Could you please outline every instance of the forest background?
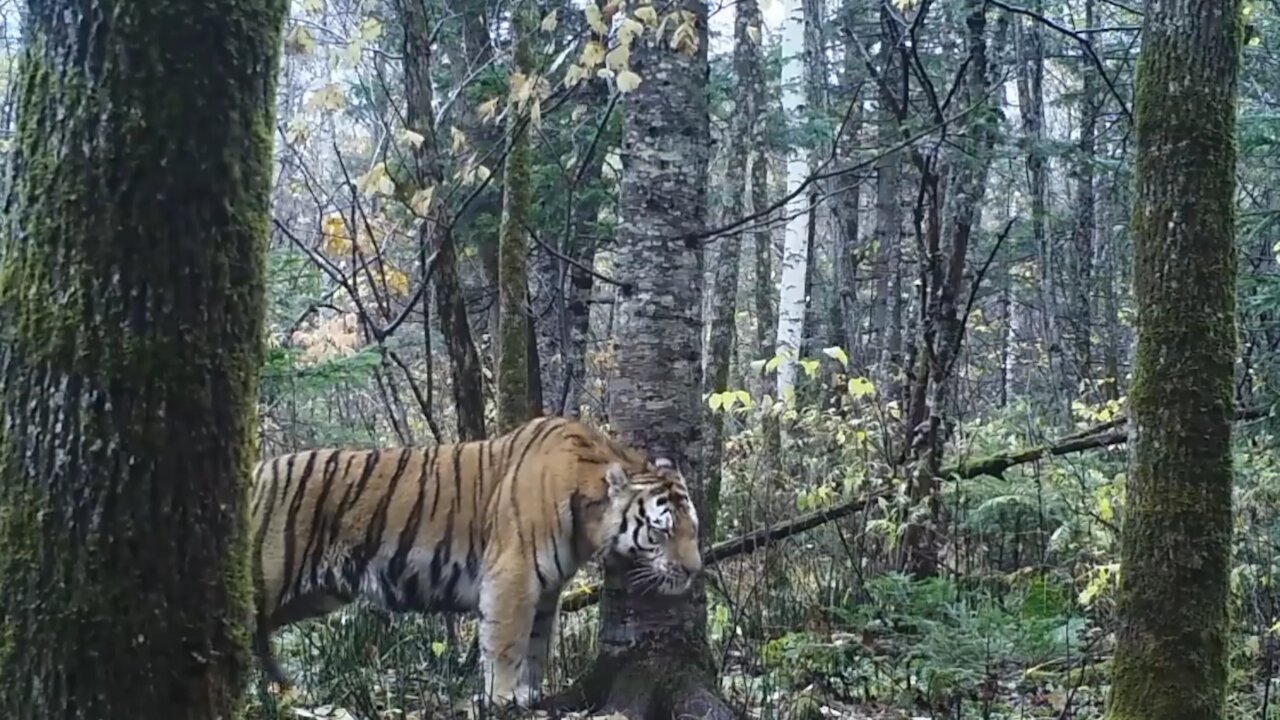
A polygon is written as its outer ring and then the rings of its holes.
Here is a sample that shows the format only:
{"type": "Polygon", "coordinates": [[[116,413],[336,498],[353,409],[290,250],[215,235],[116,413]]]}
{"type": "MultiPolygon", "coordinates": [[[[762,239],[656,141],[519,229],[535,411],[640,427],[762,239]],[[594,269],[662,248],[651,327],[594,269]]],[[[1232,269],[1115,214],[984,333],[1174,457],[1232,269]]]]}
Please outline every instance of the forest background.
{"type": "MultiPolygon", "coordinates": [[[[607,427],[630,378],[670,376],[676,395],[692,369],[699,392],[666,408],[689,441],[716,546],[709,578],[708,633],[727,701],[754,717],[1097,717],[1107,688],[1126,471],[1124,414],[1134,346],[1131,230],[1135,68],[1142,10],[1117,0],[1027,1],[800,0],[663,7],[486,0],[295,0],[289,9],[279,86],[268,266],[268,351],[260,388],[261,453],[320,446],[431,443],[488,435],[525,412],[566,413],[607,427]],[[670,307],[701,310],[637,324],[620,308],[638,291],[670,307]],[[665,55],[637,49],[656,33],[671,45],[665,55]],[[655,236],[670,244],[668,255],[653,255],[655,236]],[[670,142],[646,145],[646,129],[670,142]]],[[[1280,471],[1269,409],[1280,374],[1280,281],[1278,60],[1268,39],[1280,30],[1280,2],[1246,2],[1237,141],[1238,357],[1230,716],[1273,717],[1272,678],[1280,644],[1276,586],[1280,471]]],[[[430,717],[457,702],[475,662],[467,620],[381,616],[360,608],[286,632],[282,655],[308,691],[287,708],[258,696],[250,712],[256,716],[430,717]]],[[[552,683],[579,676],[592,661],[597,621],[592,575],[566,598],[552,683]]],[[[14,137],[23,8],[9,1],[0,15],[0,129],[8,153],[14,137]]]]}

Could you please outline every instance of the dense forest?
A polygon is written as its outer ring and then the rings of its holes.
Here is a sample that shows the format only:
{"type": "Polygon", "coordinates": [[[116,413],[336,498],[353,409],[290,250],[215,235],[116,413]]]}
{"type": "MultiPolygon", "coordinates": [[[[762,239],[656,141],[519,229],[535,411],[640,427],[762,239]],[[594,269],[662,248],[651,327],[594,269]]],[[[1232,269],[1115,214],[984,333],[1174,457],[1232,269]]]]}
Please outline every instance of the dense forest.
{"type": "Polygon", "coordinates": [[[1280,431],[1272,410],[1280,380],[1280,2],[1261,0],[541,0],[0,1],[0,152],[7,166],[0,282],[0,708],[12,718],[422,718],[475,716],[476,620],[468,615],[391,614],[362,604],[281,631],[277,652],[299,687],[276,693],[245,660],[242,483],[254,459],[310,448],[428,446],[494,436],[537,414],[577,417],[647,452],[677,457],[702,517],[705,582],[675,605],[655,605],[589,567],[563,595],[546,692],[635,718],[1280,718],[1274,679],[1280,657],[1280,431]]]}

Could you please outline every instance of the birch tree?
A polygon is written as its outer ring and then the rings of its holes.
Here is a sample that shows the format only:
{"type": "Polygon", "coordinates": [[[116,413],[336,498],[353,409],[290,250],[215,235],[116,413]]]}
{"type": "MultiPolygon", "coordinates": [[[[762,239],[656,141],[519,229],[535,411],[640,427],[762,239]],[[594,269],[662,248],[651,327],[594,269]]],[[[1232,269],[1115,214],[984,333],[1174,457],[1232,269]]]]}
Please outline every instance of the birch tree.
{"type": "Polygon", "coordinates": [[[801,190],[809,174],[809,162],[804,150],[796,140],[807,109],[804,58],[806,20],[803,0],[787,0],[787,17],[782,40],[782,105],[789,135],[786,170],[788,201],[786,205],[786,230],[780,273],[776,354],[780,359],[777,369],[777,397],[784,400],[794,392],[806,307],[805,287],[808,261],[809,195],[801,190]]]}

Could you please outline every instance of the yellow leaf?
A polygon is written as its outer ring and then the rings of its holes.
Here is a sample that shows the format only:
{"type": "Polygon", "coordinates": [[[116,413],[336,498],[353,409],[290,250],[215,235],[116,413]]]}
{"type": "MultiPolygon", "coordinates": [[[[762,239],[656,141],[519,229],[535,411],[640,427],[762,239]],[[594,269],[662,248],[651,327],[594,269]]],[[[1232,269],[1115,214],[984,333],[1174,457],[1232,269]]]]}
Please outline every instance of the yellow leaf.
{"type": "Polygon", "coordinates": [[[405,142],[416,148],[420,148],[425,141],[425,137],[421,134],[411,130],[403,129],[400,134],[400,139],[405,142]]]}
{"type": "Polygon", "coordinates": [[[491,175],[491,171],[485,165],[476,165],[475,172],[476,179],[480,182],[486,181],[491,175]]]}
{"type": "Polygon", "coordinates": [[[1259,46],[1261,43],[1261,37],[1255,35],[1255,36],[1251,37],[1248,42],[1248,46],[1253,47],[1259,46]]]}
{"type": "Polygon", "coordinates": [[[410,201],[410,206],[414,213],[423,217],[427,216],[429,212],[434,192],[434,186],[420,189],[414,193],[410,201]]]}
{"type": "Polygon", "coordinates": [[[628,69],[629,65],[629,48],[625,45],[620,44],[608,53],[605,57],[605,66],[610,69],[616,72],[628,69]]]}
{"type": "Polygon", "coordinates": [[[572,64],[566,71],[564,79],[564,84],[568,87],[572,87],[582,81],[586,76],[586,71],[580,65],[572,64]]]}
{"type": "Polygon", "coordinates": [[[749,408],[752,404],[752,400],[750,394],[744,390],[733,391],[734,397],[745,407],[749,408]]]}
{"type": "Polygon", "coordinates": [[[617,74],[616,81],[617,86],[620,92],[624,93],[628,93],[638,88],[642,81],[641,76],[630,70],[623,70],[617,74]]]}
{"type": "Polygon", "coordinates": [[[831,346],[833,347],[824,348],[822,352],[829,357],[839,362],[842,366],[847,368],[848,364],[848,357],[843,348],[836,346],[831,346]]]}
{"type": "Polygon", "coordinates": [[[760,45],[762,36],[760,27],[755,25],[748,26],[746,30],[748,37],[753,44],[760,45]]]}
{"type": "Polygon", "coordinates": [[[644,31],[644,26],[639,22],[631,18],[624,18],[619,29],[617,36],[619,45],[630,46],[633,39],[642,35],[644,31]]]}
{"type": "Polygon", "coordinates": [[[579,63],[587,69],[591,69],[600,64],[605,59],[605,52],[601,44],[595,41],[591,41],[585,45],[579,59],[579,63]]]}
{"type": "Polygon", "coordinates": [[[536,129],[541,126],[541,105],[540,98],[535,97],[529,108],[529,113],[530,121],[536,129]]]}
{"type": "Polygon", "coordinates": [[[713,412],[719,410],[723,405],[725,397],[723,393],[712,393],[708,399],[708,405],[713,412]]]}
{"type": "Polygon", "coordinates": [[[678,52],[691,56],[696,53],[699,45],[695,27],[692,21],[685,21],[678,26],[672,34],[670,42],[670,47],[678,52]]]}
{"type": "Polygon", "coordinates": [[[315,48],[315,40],[308,28],[299,24],[291,32],[285,42],[285,52],[294,55],[303,55],[310,54],[315,48]]]}
{"type": "Polygon", "coordinates": [[[394,190],[394,186],[387,174],[385,163],[379,162],[363,175],[356,180],[357,188],[363,195],[371,195],[375,193],[392,194],[394,190]]]}
{"type": "Polygon", "coordinates": [[[634,12],[634,16],[638,19],[642,21],[650,27],[656,27],[658,21],[658,17],[654,8],[650,5],[646,5],[639,8],[634,12]]]}
{"type": "Polygon", "coordinates": [[[480,104],[476,110],[482,122],[487,122],[495,116],[499,98],[495,97],[480,104]]]}
{"type": "Polygon", "coordinates": [[[367,42],[378,38],[382,33],[383,28],[381,22],[374,18],[364,18],[359,27],[359,38],[367,42]]]}
{"type": "Polygon", "coordinates": [[[431,651],[437,658],[443,655],[447,648],[446,643],[439,641],[433,641],[431,644],[431,651]]]}
{"type": "Polygon", "coordinates": [[[408,295],[409,285],[409,281],[406,275],[402,272],[394,268],[387,268],[384,273],[387,288],[391,292],[402,297],[408,295]]]}
{"type": "Polygon", "coordinates": [[[313,93],[306,103],[309,107],[327,110],[337,110],[345,105],[345,97],[338,83],[328,83],[313,93]]]}
{"type": "Polygon", "coordinates": [[[557,14],[558,10],[554,8],[542,19],[540,26],[542,31],[550,33],[554,31],[558,24],[557,14]]]}
{"type": "Polygon", "coordinates": [[[602,14],[600,9],[595,3],[588,0],[588,4],[584,10],[585,17],[590,28],[597,33],[601,35],[608,35],[608,28],[604,23],[602,14]]]}
{"type": "Polygon", "coordinates": [[[342,256],[348,254],[351,250],[351,242],[347,233],[345,220],[340,214],[335,212],[325,217],[322,223],[323,248],[325,252],[333,256],[342,256]]]}
{"type": "Polygon", "coordinates": [[[324,0],[302,0],[301,6],[304,11],[313,13],[322,11],[324,8],[324,0]]]}
{"type": "Polygon", "coordinates": [[[451,145],[452,151],[456,153],[466,148],[467,144],[467,139],[465,133],[454,125],[451,129],[451,145]]]}

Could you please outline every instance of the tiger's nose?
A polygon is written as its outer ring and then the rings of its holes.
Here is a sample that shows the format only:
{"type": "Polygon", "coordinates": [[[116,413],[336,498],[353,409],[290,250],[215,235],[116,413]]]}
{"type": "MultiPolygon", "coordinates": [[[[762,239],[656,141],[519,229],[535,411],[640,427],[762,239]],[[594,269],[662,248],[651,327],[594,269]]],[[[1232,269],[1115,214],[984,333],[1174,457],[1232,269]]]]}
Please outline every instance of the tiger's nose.
{"type": "Polygon", "coordinates": [[[682,570],[690,577],[698,575],[703,570],[703,562],[700,555],[696,555],[690,558],[686,558],[682,564],[682,570]]]}

